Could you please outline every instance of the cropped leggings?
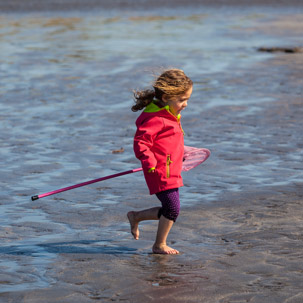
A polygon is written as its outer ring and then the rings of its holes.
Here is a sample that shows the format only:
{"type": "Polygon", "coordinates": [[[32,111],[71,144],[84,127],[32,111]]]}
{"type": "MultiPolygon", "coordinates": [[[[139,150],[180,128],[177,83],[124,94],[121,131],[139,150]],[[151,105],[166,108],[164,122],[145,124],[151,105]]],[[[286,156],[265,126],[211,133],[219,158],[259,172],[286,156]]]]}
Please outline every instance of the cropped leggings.
{"type": "Polygon", "coordinates": [[[179,192],[178,188],[173,188],[175,189],[171,189],[157,193],[156,194],[157,198],[161,201],[162,206],[159,211],[158,215],[159,219],[162,215],[166,218],[175,222],[179,214],[180,208],[179,192]]]}

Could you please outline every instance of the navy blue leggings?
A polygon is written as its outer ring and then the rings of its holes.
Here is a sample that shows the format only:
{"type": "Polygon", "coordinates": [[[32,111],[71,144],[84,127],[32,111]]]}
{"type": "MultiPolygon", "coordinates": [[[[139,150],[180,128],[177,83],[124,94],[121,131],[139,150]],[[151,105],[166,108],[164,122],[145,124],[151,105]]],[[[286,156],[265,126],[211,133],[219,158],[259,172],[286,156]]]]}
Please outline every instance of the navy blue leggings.
{"type": "Polygon", "coordinates": [[[162,215],[166,218],[175,222],[179,214],[180,208],[179,192],[178,188],[173,188],[175,189],[171,189],[157,193],[156,194],[157,198],[161,201],[162,205],[162,206],[159,211],[158,215],[159,219],[162,215]]]}

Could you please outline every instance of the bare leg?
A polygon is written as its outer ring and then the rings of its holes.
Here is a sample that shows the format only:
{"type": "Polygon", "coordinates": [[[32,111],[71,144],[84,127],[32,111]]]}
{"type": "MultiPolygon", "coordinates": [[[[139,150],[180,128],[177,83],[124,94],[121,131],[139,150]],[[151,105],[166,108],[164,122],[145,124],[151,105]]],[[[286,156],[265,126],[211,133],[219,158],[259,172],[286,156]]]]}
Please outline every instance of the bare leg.
{"type": "Polygon", "coordinates": [[[131,227],[131,232],[135,239],[138,240],[139,238],[139,230],[138,226],[139,222],[147,220],[159,220],[158,215],[160,207],[156,207],[152,208],[136,212],[137,211],[132,211],[128,212],[127,216],[129,220],[131,227]]]}
{"type": "Polygon", "coordinates": [[[153,246],[153,253],[158,254],[179,254],[179,251],[170,247],[166,244],[167,237],[173,225],[174,221],[168,219],[163,216],[161,216],[159,222],[157,235],[156,240],[153,246]]]}

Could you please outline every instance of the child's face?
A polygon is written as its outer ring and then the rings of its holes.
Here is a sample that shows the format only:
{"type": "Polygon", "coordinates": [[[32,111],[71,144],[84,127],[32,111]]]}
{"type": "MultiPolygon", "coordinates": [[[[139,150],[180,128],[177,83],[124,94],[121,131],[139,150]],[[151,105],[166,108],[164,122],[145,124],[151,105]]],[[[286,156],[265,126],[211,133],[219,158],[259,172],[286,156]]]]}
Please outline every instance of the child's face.
{"type": "Polygon", "coordinates": [[[163,95],[162,98],[163,102],[167,105],[169,105],[170,110],[173,115],[177,117],[181,112],[181,111],[187,107],[187,103],[192,93],[193,87],[192,87],[186,91],[183,95],[173,96],[163,95]]]}

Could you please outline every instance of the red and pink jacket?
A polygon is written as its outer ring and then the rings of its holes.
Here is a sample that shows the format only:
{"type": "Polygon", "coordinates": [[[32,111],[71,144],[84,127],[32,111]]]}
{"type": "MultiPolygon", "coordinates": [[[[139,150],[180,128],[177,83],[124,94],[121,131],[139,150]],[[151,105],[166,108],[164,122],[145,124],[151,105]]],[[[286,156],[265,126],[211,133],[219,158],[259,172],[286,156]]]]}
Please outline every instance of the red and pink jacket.
{"type": "Polygon", "coordinates": [[[168,106],[160,108],[152,101],[145,109],[138,118],[136,122],[137,130],[134,139],[134,151],[136,156],[141,162],[146,182],[151,195],[162,191],[183,186],[181,174],[184,150],[184,136],[180,121],[181,115],[175,117],[169,110],[168,106]],[[148,172],[152,167],[156,168],[154,173],[148,172]]]}

